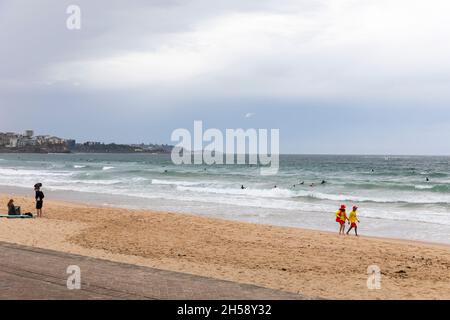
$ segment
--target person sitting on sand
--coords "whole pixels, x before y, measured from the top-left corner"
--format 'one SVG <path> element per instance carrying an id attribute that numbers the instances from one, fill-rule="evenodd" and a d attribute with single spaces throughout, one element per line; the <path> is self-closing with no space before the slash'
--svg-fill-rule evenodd
<path id="1" fill-rule="evenodd" d="M 20 215 L 20 207 L 16 207 L 14 204 L 14 200 L 12 199 L 10 199 L 7 205 L 8 209 L 8 215 Z"/>
<path id="2" fill-rule="evenodd" d="M 345 223 L 348 218 L 346 214 L 346 207 L 343 203 L 340 208 L 336 213 L 336 223 L 337 221 L 340 225 L 339 234 L 340 235 L 345 233 Z"/>
<path id="3" fill-rule="evenodd" d="M 358 223 L 360 222 L 358 218 L 357 219 L 357 214 L 356 212 L 358 208 L 357 206 L 353 206 L 353 210 L 349 213 L 349 218 L 348 218 L 350 226 L 346 234 L 348 235 L 350 231 L 354 228 L 355 230 L 355 235 L 358 236 L 357 231 L 357 221 Z"/>
<path id="4" fill-rule="evenodd" d="M 40 189 L 42 185 L 41 183 L 38 183 L 34 185 L 35 194 L 36 204 L 36 209 L 37 217 L 42 217 L 42 210 L 44 194 Z"/>

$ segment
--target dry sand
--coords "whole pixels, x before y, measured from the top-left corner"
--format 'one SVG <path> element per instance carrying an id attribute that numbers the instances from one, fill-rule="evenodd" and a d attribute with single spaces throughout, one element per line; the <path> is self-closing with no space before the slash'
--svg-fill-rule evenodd
<path id="1" fill-rule="evenodd" d="M 0 241 L 9 242 L 62 251 L 140 265 L 259 285 L 264 287 L 302 293 L 308 296 L 339 299 L 450 299 L 450 246 L 415 242 L 367 237 L 343 236 L 327 232 L 237 222 L 190 215 L 111 208 L 97 208 L 79 204 L 51 201 L 45 201 L 44 206 L 44 219 L 0 219 Z M 371 290 L 367 288 L 367 269 L 369 265 L 378 265 L 381 270 L 381 290 Z M 20 205 L 23 212 L 33 211 L 34 199 L 17 196 L 15 200 L 16 205 Z M 0 204 L 6 204 L 9 196 L 0 194 Z"/>

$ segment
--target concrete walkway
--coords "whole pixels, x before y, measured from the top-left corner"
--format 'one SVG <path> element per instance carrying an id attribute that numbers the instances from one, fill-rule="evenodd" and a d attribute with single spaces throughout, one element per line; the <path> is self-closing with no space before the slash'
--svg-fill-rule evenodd
<path id="1" fill-rule="evenodd" d="M 304 296 L 249 285 L 186 274 L 114 262 L 60 252 L 0 242 L 0 299 L 211 299 L 215 300 L 232 299 L 304 299 Z M 80 267 L 81 273 L 81 289 L 68 290 L 66 282 L 69 276 L 66 272 L 69 265 L 76 265 Z"/>

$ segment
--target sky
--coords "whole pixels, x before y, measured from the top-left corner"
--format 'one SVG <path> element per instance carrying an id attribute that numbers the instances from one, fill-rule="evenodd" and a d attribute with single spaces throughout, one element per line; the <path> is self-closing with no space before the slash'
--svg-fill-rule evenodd
<path id="1" fill-rule="evenodd" d="M 0 0 L 0 132 L 34 129 L 37 134 L 51 134 L 80 141 L 91 140 L 122 143 L 170 143 L 171 132 L 179 127 L 193 130 L 193 120 L 202 120 L 205 128 L 251 128 L 280 129 L 280 153 L 389 154 L 450 154 L 450 25 L 448 21 L 450 2 L 443 0 L 327 0 L 164 0 L 130 1 Z M 67 7 L 76 4 L 81 10 L 81 29 L 67 29 Z"/>

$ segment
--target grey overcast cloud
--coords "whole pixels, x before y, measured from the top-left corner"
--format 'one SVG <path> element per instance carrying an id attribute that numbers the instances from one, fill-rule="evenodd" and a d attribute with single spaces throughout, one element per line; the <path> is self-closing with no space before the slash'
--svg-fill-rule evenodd
<path id="1" fill-rule="evenodd" d="M 125 143 L 144 142 L 170 143 L 170 133 L 178 127 L 191 128 L 194 120 L 203 120 L 205 127 L 226 128 L 280 128 L 280 152 L 285 153 L 426 154 L 450 154 L 448 141 L 450 130 L 450 25 L 448 21 L 450 2 L 441 0 L 358 0 L 327 1 L 273 0 L 112 1 L 0 0 L 0 91 L 1 131 L 20 131 L 30 128 L 39 133 L 50 133 L 67 138 Z M 66 8 L 73 3 L 81 8 L 81 30 L 68 30 Z"/>

